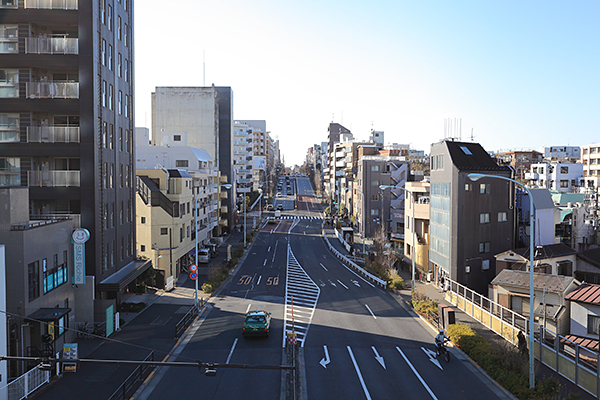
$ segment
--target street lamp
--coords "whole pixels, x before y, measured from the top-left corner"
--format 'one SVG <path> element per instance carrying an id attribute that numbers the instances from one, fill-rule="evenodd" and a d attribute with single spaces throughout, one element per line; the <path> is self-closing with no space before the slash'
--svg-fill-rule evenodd
<path id="1" fill-rule="evenodd" d="M 197 203 L 199 195 L 207 190 L 220 187 L 224 187 L 229 190 L 232 186 L 231 184 L 222 184 L 220 185 L 211 185 L 200 191 L 195 195 L 194 202 L 194 215 L 195 227 L 194 225 L 195 233 L 195 265 L 198 266 L 198 226 L 197 222 L 198 212 L 198 207 Z M 195 306 L 197 306 L 198 300 L 198 277 L 195 280 Z"/>
<path id="2" fill-rule="evenodd" d="M 363 192 L 359 189 L 354 188 L 352 189 L 357 191 L 362 194 L 361 195 L 363 200 L 362 215 L 362 224 L 361 222 L 362 228 L 363 233 L 362 231 L 363 250 L 363 254 L 365 254 L 365 225 L 366 221 L 365 210 L 365 198 Z M 344 188 L 345 191 L 350 190 L 350 188 Z"/>
<path id="3" fill-rule="evenodd" d="M 394 189 L 401 189 L 405 192 L 411 195 L 412 220 L 411 224 L 412 234 L 412 247 L 411 262 L 412 266 L 411 277 L 411 290 L 414 291 L 415 289 L 415 261 L 416 255 L 415 250 L 416 246 L 415 231 L 416 231 L 414 214 L 415 208 L 414 194 L 410 191 L 404 187 L 398 186 L 385 185 L 381 185 L 378 187 L 382 190 L 389 188 Z"/>
<path id="4" fill-rule="evenodd" d="M 525 185 L 515 180 L 505 177 L 497 175 L 492 175 L 476 173 L 471 173 L 467 175 L 472 181 L 476 181 L 482 178 L 495 178 L 508 181 L 520 186 L 527 192 L 530 202 L 530 217 L 529 221 L 530 227 L 530 264 L 529 268 L 530 276 L 530 314 L 529 323 L 530 327 L 529 332 L 529 384 L 531 389 L 533 389 L 535 385 L 534 362 L 534 314 L 533 310 L 534 304 L 534 231 L 534 206 L 532 193 L 530 191 Z"/>

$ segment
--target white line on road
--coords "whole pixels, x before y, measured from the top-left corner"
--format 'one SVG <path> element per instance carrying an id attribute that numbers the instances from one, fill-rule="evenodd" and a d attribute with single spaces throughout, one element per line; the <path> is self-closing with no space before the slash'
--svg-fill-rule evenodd
<path id="1" fill-rule="evenodd" d="M 249 303 L 246 311 L 246 314 L 250 311 L 251 303 Z"/>
<path id="2" fill-rule="evenodd" d="M 399 347 L 395 347 L 401 355 L 414 373 L 428 392 L 432 398 L 432 399 L 437 400 L 437 398 L 419 374 Z"/>
<path id="3" fill-rule="evenodd" d="M 321 262 L 320 264 L 325 271 L 329 271 L 328 270 Z"/>
<path id="4" fill-rule="evenodd" d="M 372 315 L 374 319 L 378 319 L 377 318 L 367 304 L 365 304 L 365 306 L 371 314 Z"/>
<path id="5" fill-rule="evenodd" d="M 258 281 L 256 285 L 257 287 L 260 283 L 262 276 L 259 276 L 259 277 Z"/>
<path id="6" fill-rule="evenodd" d="M 360 382 L 367 399 L 371 400 L 371 397 L 367 388 L 364 381 L 360 371 L 353 354 L 351 349 L 350 346 L 347 346 L 347 349 L 351 358 L 356 371 Z"/>
<path id="7" fill-rule="evenodd" d="M 345 285 L 339 280 L 337 280 L 339 284 L 340 283 L 345 289 L 350 289 Z"/>
<path id="8" fill-rule="evenodd" d="M 267 260 L 266 258 L 263 264 L 263 266 L 265 266 L 267 262 Z"/>
<path id="9" fill-rule="evenodd" d="M 270 252 L 271 248 L 269 245 L 268 252 Z"/>
<path id="10" fill-rule="evenodd" d="M 234 350 L 238 341 L 238 338 L 235 339 L 229 354 L 226 361 L 226 364 L 229 364 L 231 358 Z"/>

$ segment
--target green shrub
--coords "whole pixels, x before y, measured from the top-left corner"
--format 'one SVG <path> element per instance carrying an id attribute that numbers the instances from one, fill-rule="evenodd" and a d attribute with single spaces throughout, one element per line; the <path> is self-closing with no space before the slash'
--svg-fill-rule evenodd
<path id="1" fill-rule="evenodd" d="M 405 283 L 402 277 L 398 276 L 397 277 L 393 277 L 388 283 L 388 287 L 392 290 L 398 290 L 405 289 Z"/>
<path id="2" fill-rule="evenodd" d="M 475 336 L 475 332 L 468 326 L 463 324 L 452 324 L 448 326 L 446 334 L 450 338 L 452 342 L 456 344 L 460 347 L 462 347 L 461 342 L 462 337 L 469 336 Z"/>
<path id="3" fill-rule="evenodd" d="M 243 246 L 238 246 L 233 250 L 232 255 L 233 258 L 240 258 L 243 256 L 244 252 Z"/>
<path id="4" fill-rule="evenodd" d="M 208 294 L 211 294 L 215 289 L 212 284 L 213 283 L 208 282 L 204 282 L 201 287 L 202 291 Z"/>
<path id="5" fill-rule="evenodd" d="M 438 301 L 431 299 L 422 292 L 420 291 L 413 291 L 412 302 L 413 307 L 417 312 L 425 315 L 429 317 L 433 317 L 438 315 Z"/>

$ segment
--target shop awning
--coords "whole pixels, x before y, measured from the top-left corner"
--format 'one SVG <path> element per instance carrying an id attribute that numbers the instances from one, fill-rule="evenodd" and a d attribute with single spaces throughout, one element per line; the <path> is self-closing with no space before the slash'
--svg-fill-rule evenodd
<path id="1" fill-rule="evenodd" d="M 118 292 L 124 290 L 127 286 L 144 272 L 153 266 L 151 260 L 134 260 L 122 268 L 99 283 L 97 287 L 99 291 L 110 292 Z"/>
<path id="2" fill-rule="evenodd" d="M 69 308 L 41 308 L 26 317 L 29 319 L 37 321 L 55 321 L 61 318 L 70 312 L 72 310 Z"/>

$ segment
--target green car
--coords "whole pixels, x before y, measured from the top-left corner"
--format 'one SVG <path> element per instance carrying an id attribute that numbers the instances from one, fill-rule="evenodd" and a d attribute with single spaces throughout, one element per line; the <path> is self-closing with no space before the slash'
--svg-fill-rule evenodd
<path id="1" fill-rule="evenodd" d="M 270 332 L 271 313 L 267 312 L 263 310 L 257 310 L 247 312 L 242 331 L 244 337 L 253 336 L 264 336 L 268 337 Z"/>

